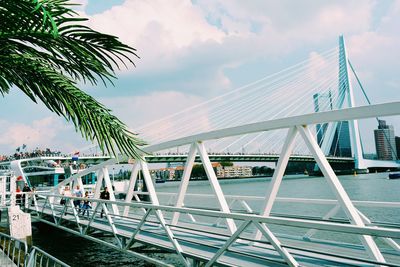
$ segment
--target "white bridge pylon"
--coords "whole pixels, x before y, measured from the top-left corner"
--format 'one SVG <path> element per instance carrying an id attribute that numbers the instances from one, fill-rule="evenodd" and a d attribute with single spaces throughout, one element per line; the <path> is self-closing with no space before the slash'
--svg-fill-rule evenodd
<path id="1" fill-rule="evenodd" d="M 345 100 L 347 97 L 347 107 L 355 107 L 355 104 L 353 88 L 350 77 L 350 73 L 349 60 L 345 44 L 344 36 L 339 36 L 339 70 L 338 77 L 339 81 L 338 84 L 339 96 L 336 103 L 333 103 L 337 109 L 341 109 L 345 107 Z M 355 169 L 366 169 L 369 167 L 366 160 L 364 160 L 359 131 L 358 121 L 356 120 L 349 120 L 349 125 L 351 145 L 352 154 L 354 158 L 355 162 Z M 334 135 L 338 128 L 338 122 L 334 122 L 328 124 L 326 132 L 322 143 L 321 148 L 325 155 L 328 155 L 330 150 L 333 143 Z"/>

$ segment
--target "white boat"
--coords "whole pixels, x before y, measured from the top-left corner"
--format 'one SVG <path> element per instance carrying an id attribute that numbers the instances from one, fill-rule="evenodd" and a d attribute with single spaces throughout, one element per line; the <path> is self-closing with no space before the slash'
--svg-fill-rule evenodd
<path id="1" fill-rule="evenodd" d="M 40 156 L 38 157 L 26 158 L 0 162 L 0 170 L 12 172 L 17 178 L 17 186 L 23 187 L 25 181 L 31 188 L 35 187 L 38 190 L 47 190 L 57 185 L 65 179 L 81 170 L 109 159 L 109 156 L 85 156 L 78 159 L 71 156 Z M 96 178 L 95 173 L 91 173 L 82 177 L 82 182 L 87 185 L 95 184 Z"/>

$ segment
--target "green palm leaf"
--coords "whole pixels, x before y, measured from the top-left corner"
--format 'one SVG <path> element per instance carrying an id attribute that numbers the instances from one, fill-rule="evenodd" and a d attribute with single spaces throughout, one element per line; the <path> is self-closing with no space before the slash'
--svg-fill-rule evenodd
<path id="1" fill-rule="evenodd" d="M 115 77 L 115 71 L 121 64 L 126 66 L 126 62 L 135 65 L 131 57 L 137 57 L 135 49 L 119 41 L 117 37 L 97 32 L 81 23 L 87 19 L 76 17 L 76 13 L 71 8 L 71 4 L 66 0 L 0 0 L 0 93 L 5 96 L 13 86 L 17 87 L 35 102 L 41 100 L 50 110 L 72 122 L 87 140 L 96 140 L 103 150 L 115 155 L 119 152 L 138 158 L 141 153 L 139 147 L 145 144 L 137 135 L 129 131 L 124 123 L 111 114 L 110 110 L 82 91 L 77 86 L 77 81 L 96 85 L 99 80 L 108 86 Z"/>

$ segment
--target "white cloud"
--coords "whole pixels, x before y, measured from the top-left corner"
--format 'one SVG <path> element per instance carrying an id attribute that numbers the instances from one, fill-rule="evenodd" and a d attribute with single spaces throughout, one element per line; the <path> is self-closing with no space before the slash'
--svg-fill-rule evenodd
<path id="1" fill-rule="evenodd" d="M 101 100 L 134 130 L 140 125 L 200 102 L 208 96 L 219 94 L 239 85 L 244 81 L 252 81 L 267 74 L 274 67 L 272 63 L 296 62 L 300 55 L 307 55 L 309 51 L 330 48 L 336 45 L 337 36 L 343 32 L 346 36 L 350 56 L 366 88 L 373 88 L 372 95 L 378 99 L 387 92 L 385 97 L 391 99 L 398 89 L 399 50 L 400 1 L 395 1 L 388 14 L 383 18 L 377 28 L 371 29 L 371 22 L 376 1 L 336 1 L 328 3 L 324 1 L 272 1 L 256 0 L 250 1 L 232 0 L 228 1 L 216 0 L 191 1 L 187 0 L 154 0 L 150 1 L 134 0 L 127 0 L 122 4 L 100 14 L 89 16 L 91 26 L 98 30 L 119 36 L 123 41 L 137 48 L 141 59 L 135 61 L 138 67 L 122 74 L 134 83 L 145 76 L 146 90 L 140 91 L 140 96 L 117 97 L 113 96 Z M 44 118 L 42 124 L 21 124 L 9 122 L 0 123 L 6 131 L 0 135 L 0 145 L 9 147 L 17 145 L 28 136 L 33 140 L 44 143 L 46 135 L 49 144 L 61 144 L 73 148 L 81 141 L 72 128 L 58 127 L 57 123 L 53 130 Z M 42 117 L 47 115 L 36 114 L 36 120 L 42 121 Z M 14 135 L 14 131 L 25 132 L 25 137 L 21 134 Z M 77 2 L 87 5 L 88 0 L 78 0 Z M 118 87 L 112 93 L 118 95 Z M 162 79 L 162 83 L 151 83 Z M 228 72 L 235 69 L 234 75 Z"/>
<path id="2" fill-rule="evenodd" d="M 47 117 L 42 119 L 33 121 L 31 124 L 27 124 L 15 123 L 6 121 L 2 121 L 0 125 L 5 131 L 2 132 L 0 136 L 0 145 L 7 145 L 15 148 L 24 144 L 28 145 L 32 150 L 32 148 L 50 146 L 56 136 L 62 125 L 59 121 L 53 117 Z"/>
<path id="3" fill-rule="evenodd" d="M 37 120 L 33 120 L 32 123 L 21 123 L 3 120 L 0 121 L 0 127 L 5 130 L 0 133 L 0 147 L 3 152 L 13 153 L 17 147 L 23 146 L 23 144 L 27 145 L 27 151 L 31 151 L 38 147 L 40 149 L 49 148 L 53 150 L 60 150 L 67 153 L 74 151 L 87 144 L 80 135 L 73 130 L 73 126 L 65 123 L 62 118 L 55 116 L 49 116 Z"/>

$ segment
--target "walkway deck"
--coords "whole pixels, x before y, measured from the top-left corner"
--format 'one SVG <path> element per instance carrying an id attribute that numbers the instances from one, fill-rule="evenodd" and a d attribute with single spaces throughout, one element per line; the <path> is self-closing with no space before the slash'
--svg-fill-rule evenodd
<path id="1" fill-rule="evenodd" d="M 285 236 L 278 236 L 281 242 L 302 266 L 375 266 L 373 262 L 369 260 L 367 254 L 361 245 L 338 243 L 315 240 L 307 240 Z M 230 236 L 226 229 L 215 226 L 209 226 L 185 222 L 181 222 L 175 226 L 169 225 L 175 238 L 182 248 L 182 254 L 187 257 L 208 262 L 222 246 L 223 246 Z M 243 232 L 239 241 L 234 243 L 218 260 L 218 265 L 223 266 L 287 266 L 280 255 L 269 242 L 265 241 L 261 243 L 251 243 L 252 237 L 250 232 Z M 165 231 L 158 222 L 156 216 L 149 216 L 136 235 L 135 240 L 145 245 L 176 252 Z M 130 214 L 129 218 L 114 217 L 113 221 L 118 237 L 126 241 L 130 239 L 140 223 L 142 216 Z M 95 218 L 90 224 L 90 229 L 113 235 L 113 230 L 106 218 Z M 53 211 L 49 208 L 43 209 L 42 217 L 37 219 L 43 222 L 54 225 L 53 214 L 58 220 L 64 208 L 58 207 Z M 400 254 L 389 250 L 381 249 L 382 253 L 389 264 L 386 266 L 400 266 Z M 66 213 L 58 223 L 58 227 L 65 228 L 62 223 L 71 222 L 76 222 L 76 217 L 71 213 Z M 80 225 L 86 227 L 89 223 L 89 219 L 80 217 Z M 73 229 L 73 224 L 70 224 L 69 230 Z"/>

